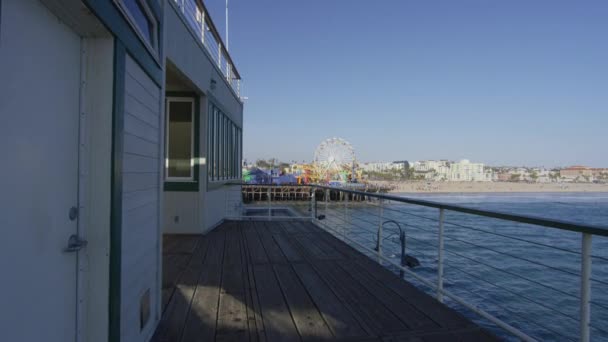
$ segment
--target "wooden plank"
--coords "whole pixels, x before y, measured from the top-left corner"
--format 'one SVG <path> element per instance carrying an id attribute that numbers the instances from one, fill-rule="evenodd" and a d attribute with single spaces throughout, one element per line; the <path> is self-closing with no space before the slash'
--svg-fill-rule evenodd
<path id="1" fill-rule="evenodd" d="M 264 248 L 261 241 L 260 237 L 256 231 L 255 226 L 253 222 L 249 222 L 242 230 L 244 235 L 247 248 L 250 258 L 250 262 L 255 264 L 264 263 L 268 263 L 269 261 Z"/>
<path id="2" fill-rule="evenodd" d="M 351 311 L 356 311 L 358 316 L 362 317 L 369 324 L 376 334 L 382 334 L 407 330 L 407 326 L 396 317 L 393 313 L 380 303 L 360 284 L 332 261 L 316 262 L 313 266 L 342 301 L 351 307 Z"/>
<path id="3" fill-rule="evenodd" d="M 265 251 L 270 263 L 285 263 L 286 261 L 285 257 L 282 253 L 281 250 L 272 237 L 272 234 L 265 230 L 266 228 L 264 222 L 255 222 L 256 229 Z"/>
<path id="4" fill-rule="evenodd" d="M 212 341 L 215 337 L 218 307 L 220 293 L 221 271 L 221 265 L 217 264 L 205 264 L 205 267 L 198 280 L 196 291 L 193 297 L 190 311 L 183 330 L 183 336 L 181 341 L 185 342 L 204 341 Z"/>
<path id="5" fill-rule="evenodd" d="M 265 334 L 268 341 L 298 341 L 300 338 L 288 308 L 284 300 L 277 280 L 270 264 L 253 265 L 257 292 L 260 304 L 263 320 Z"/>
<path id="6" fill-rule="evenodd" d="M 311 260 L 323 260 L 328 259 L 327 255 L 323 251 L 315 242 L 311 240 L 307 234 L 295 234 L 291 236 L 293 240 L 297 242 L 300 246 L 300 247 Z"/>
<path id="7" fill-rule="evenodd" d="M 245 285 L 245 297 L 247 317 L 247 324 L 249 331 L 250 342 L 265 341 L 262 318 L 260 314 L 260 307 L 257 298 L 257 294 L 249 250 L 248 241 L 246 238 L 246 232 L 252 232 L 257 236 L 253 230 L 248 228 L 254 226 L 247 222 L 239 222 L 241 237 L 242 259 Z M 261 247 L 261 242 L 259 246 Z"/>
<path id="8" fill-rule="evenodd" d="M 202 269 L 202 262 L 206 249 L 207 244 L 203 242 L 198 247 L 192 257 L 188 266 L 178 281 L 174 292 L 160 321 L 152 341 L 164 342 L 167 341 L 179 341 L 182 335 L 190 307 L 197 285 L 197 281 Z"/>
<path id="9" fill-rule="evenodd" d="M 292 237 L 282 233 L 280 234 L 274 234 L 273 237 L 276 243 L 279 247 L 287 259 L 291 262 L 299 262 L 303 260 L 303 258 L 295 244 L 292 240 Z"/>
<path id="10" fill-rule="evenodd" d="M 440 303 L 436 299 L 425 293 L 411 284 L 403 280 L 385 268 L 378 265 L 372 260 L 368 258 L 360 259 L 356 262 L 361 269 L 366 271 L 386 287 L 390 289 L 442 327 L 450 327 L 448 328 L 471 326 L 475 324 L 466 318 L 456 311 Z"/>
<path id="11" fill-rule="evenodd" d="M 294 221 L 283 221 L 279 223 L 283 229 L 284 232 L 288 234 L 293 234 L 300 233 L 301 231 L 299 227 L 295 225 L 294 226 Z"/>
<path id="12" fill-rule="evenodd" d="M 221 227 L 217 227 L 215 231 L 209 233 L 206 237 L 209 242 L 209 246 L 205 263 L 208 264 L 216 264 L 221 265 L 223 262 L 224 253 L 225 231 L 218 229 Z"/>
<path id="13" fill-rule="evenodd" d="M 292 264 L 292 266 L 310 296 L 318 308 L 325 321 L 337 339 L 369 336 L 367 332 L 357 321 L 355 317 L 322 280 L 319 275 L 315 272 L 311 266 L 305 263 Z"/>
<path id="14" fill-rule="evenodd" d="M 201 235 L 193 234 L 164 234 L 164 239 L 163 254 L 192 254 L 202 237 Z"/>
<path id="15" fill-rule="evenodd" d="M 358 265 L 354 265 L 348 261 L 336 262 L 343 270 L 347 271 L 349 275 L 355 279 L 373 295 L 379 302 L 383 304 L 408 327 L 413 330 L 420 329 L 431 329 L 440 327 L 436 323 L 429 318 L 423 313 L 389 289 L 380 283 L 366 272 L 358 270 Z"/>
<path id="16" fill-rule="evenodd" d="M 218 311 L 216 337 L 216 341 L 242 341 L 248 339 L 247 313 L 245 303 L 245 296 L 241 249 L 240 233 L 235 223 L 228 223 L 225 228 L 226 232 L 226 237 L 224 258 Z"/>
<path id="17" fill-rule="evenodd" d="M 434 321 L 441 327 L 462 327 L 475 325 L 472 322 L 454 310 L 440 303 L 434 298 L 425 293 L 411 284 L 401 279 L 395 274 L 390 271 L 373 260 L 357 251 L 352 247 L 337 239 L 330 234 L 327 233 L 320 236 L 323 240 L 332 245 L 342 253 L 346 255 L 347 259 L 356 262 L 359 267 L 367 271 L 372 276 L 385 286 L 393 291 Z"/>
<path id="18" fill-rule="evenodd" d="M 224 251 L 225 233 L 219 230 L 205 236 L 204 239 L 208 243 L 207 254 L 203 266 L 203 270 L 198 278 L 196 290 L 192 299 L 192 305 L 184 327 L 182 342 L 197 341 L 212 341 L 215 337 L 219 299 L 220 295 L 222 266 Z"/>
<path id="19" fill-rule="evenodd" d="M 225 265 L 222 274 L 222 283 L 221 287 L 218 311 L 216 340 L 229 340 L 240 341 L 248 339 L 247 312 L 246 310 L 242 268 L 238 265 Z"/>
<path id="20" fill-rule="evenodd" d="M 333 335 L 323 319 L 320 313 L 309 296 L 306 290 L 300 282 L 290 265 L 278 264 L 273 266 L 276 275 L 278 279 L 295 324 L 303 341 L 314 340 L 329 340 L 333 338 Z"/>

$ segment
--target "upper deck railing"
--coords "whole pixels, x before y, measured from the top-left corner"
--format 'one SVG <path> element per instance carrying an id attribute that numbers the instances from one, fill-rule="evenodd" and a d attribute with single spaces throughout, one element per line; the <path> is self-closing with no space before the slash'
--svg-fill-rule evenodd
<path id="1" fill-rule="evenodd" d="M 608 227 L 597 225 L 480 209 L 457 205 L 321 185 L 287 186 L 296 189 L 283 193 L 280 186 L 260 184 L 257 192 L 243 193 L 254 201 L 258 219 L 281 219 L 273 210 L 295 207 L 295 218 L 309 219 L 383 263 L 397 269 L 434 293 L 439 301 L 450 300 L 468 309 L 522 340 L 555 339 L 589 341 L 593 335 L 597 339 L 608 338 L 608 262 Z M 407 251 L 421 260 L 421 267 L 411 271 L 403 261 Z M 400 232 L 391 230 L 392 226 L 403 228 L 401 252 L 396 237 Z M 245 214 L 238 218 L 253 219 Z M 390 220 L 398 225 L 386 225 Z M 592 255 L 592 241 L 596 252 Z M 401 253 L 401 262 L 395 257 Z M 594 299 L 590 296 L 593 287 Z M 299 201 L 299 208 L 293 204 Z"/>
<path id="2" fill-rule="evenodd" d="M 203 45 L 219 69 L 229 85 L 230 85 L 240 100 L 241 98 L 241 77 L 210 15 L 202 0 L 172 0 L 180 10 L 190 28 Z"/>

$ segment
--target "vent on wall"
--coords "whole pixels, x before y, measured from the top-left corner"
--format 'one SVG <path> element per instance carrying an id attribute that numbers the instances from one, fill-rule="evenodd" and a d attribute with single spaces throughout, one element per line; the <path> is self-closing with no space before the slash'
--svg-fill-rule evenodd
<path id="1" fill-rule="evenodd" d="M 140 330 L 143 330 L 149 320 L 150 316 L 150 289 L 147 289 L 145 293 L 142 296 L 140 300 Z"/>

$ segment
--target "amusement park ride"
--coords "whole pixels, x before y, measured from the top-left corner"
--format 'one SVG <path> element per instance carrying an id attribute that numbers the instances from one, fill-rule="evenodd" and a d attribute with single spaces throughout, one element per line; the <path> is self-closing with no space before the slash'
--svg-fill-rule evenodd
<path id="1" fill-rule="evenodd" d="M 312 165 L 313 171 L 313 180 L 317 183 L 324 183 L 328 184 L 337 183 L 343 184 L 356 182 L 360 177 L 356 171 L 356 160 L 354 148 L 349 142 L 341 138 L 328 138 L 320 144 L 315 151 L 314 157 L 314 161 Z"/>
<path id="2" fill-rule="evenodd" d="M 334 138 L 323 140 L 315 150 L 313 163 L 297 164 L 291 166 L 291 173 L 286 177 L 294 177 L 292 182 L 287 179 L 287 183 L 308 184 L 314 183 L 319 184 L 325 184 L 340 185 L 351 184 L 355 186 L 361 178 L 361 171 L 357 170 L 357 163 L 355 155 L 355 150 L 349 142 L 341 138 Z M 261 175 L 256 177 L 252 170 L 243 170 L 243 180 L 247 183 L 256 182 L 265 184 L 268 183 L 276 183 L 281 184 L 286 183 L 280 178 L 284 177 L 283 170 L 273 171 L 269 174 L 259 170 L 256 172 Z"/>

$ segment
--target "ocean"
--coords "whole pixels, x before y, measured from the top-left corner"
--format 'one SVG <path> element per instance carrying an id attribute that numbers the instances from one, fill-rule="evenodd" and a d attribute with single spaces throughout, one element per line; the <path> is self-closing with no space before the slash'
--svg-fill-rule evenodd
<path id="1" fill-rule="evenodd" d="M 580 266 L 581 234 L 572 232 L 446 211 L 445 220 L 444 288 L 539 340 L 578 340 L 579 329 Z M 481 194 L 396 194 L 401 196 L 495 211 L 538 216 L 547 218 L 608 227 L 608 193 L 485 193 Z M 434 282 L 437 278 L 438 209 L 392 202 L 385 205 L 382 220 L 395 220 L 406 232 L 406 254 L 419 259 L 420 265 L 410 270 Z M 593 341 L 608 341 L 608 238 L 594 236 L 592 244 L 591 336 Z M 332 205 L 326 216 L 327 223 L 333 223 L 341 234 L 345 234 L 369 248 L 375 247 L 377 227 L 380 221 L 377 204 L 351 204 L 346 212 L 342 205 Z M 396 223 L 385 223 L 384 228 L 383 253 L 399 262 L 401 256 Z M 513 337 L 453 301 L 446 299 L 447 303 L 475 321 L 507 339 Z M 429 288 L 406 274 L 407 280 L 430 292 Z M 319 213 L 324 214 L 324 206 L 319 203 Z"/>

